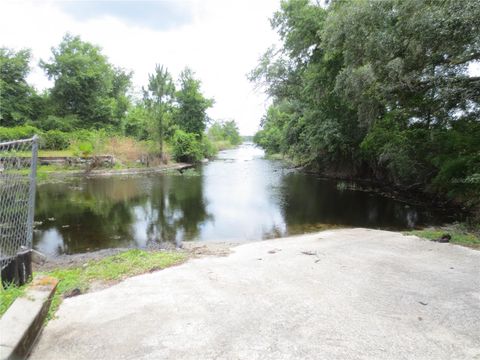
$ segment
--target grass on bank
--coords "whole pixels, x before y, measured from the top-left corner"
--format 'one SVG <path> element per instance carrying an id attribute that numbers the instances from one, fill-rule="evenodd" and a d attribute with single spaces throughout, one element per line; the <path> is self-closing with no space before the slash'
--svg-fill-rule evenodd
<path id="1" fill-rule="evenodd" d="M 17 298 L 23 295 L 25 291 L 26 286 L 17 287 L 13 285 L 9 285 L 5 290 L 1 285 L 0 288 L 0 317 L 2 316 L 14 301 Z"/>
<path id="2" fill-rule="evenodd" d="M 45 272 L 36 273 L 35 275 L 47 275 L 58 279 L 59 283 L 50 308 L 47 321 L 53 317 L 61 302 L 63 295 L 75 289 L 79 289 L 84 294 L 94 282 L 115 283 L 123 279 L 148 272 L 158 270 L 181 263 L 186 259 L 186 255 L 178 252 L 148 251 L 133 249 L 111 256 L 98 260 L 91 260 L 82 266 L 67 268 L 61 268 Z M 16 298 L 23 295 L 25 290 L 25 286 L 21 287 L 10 286 L 5 289 L 0 290 L 0 315 L 1 317 Z"/>
<path id="3" fill-rule="evenodd" d="M 70 149 L 66 149 L 68 150 L 39 150 L 38 152 L 38 156 L 41 157 L 71 157 L 75 156 L 74 153 L 74 151 Z"/>
<path id="4" fill-rule="evenodd" d="M 457 226 L 456 227 L 434 228 L 430 228 L 419 230 L 410 231 L 404 234 L 409 235 L 414 235 L 426 239 L 431 240 L 435 240 L 441 238 L 445 234 L 449 234 L 451 237 L 450 243 L 476 248 L 480 248 L 480 237 L 479 235 L 462 229 Z"/>

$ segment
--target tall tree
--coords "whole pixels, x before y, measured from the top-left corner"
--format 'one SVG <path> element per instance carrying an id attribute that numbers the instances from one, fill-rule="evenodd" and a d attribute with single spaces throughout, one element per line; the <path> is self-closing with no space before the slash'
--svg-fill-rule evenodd
<path id="1" fill-rule="evenodd" d="M 193 70 L 186 68 L 181 72 L 179 81 L 180 85 L 180 89 L 176 94 L 176 99 L 178 104 L 178 108 L 176 113 L 175 120 L 179 127 L 187 133 L 193 133 L 202 136 L 207 124 L 207 117 L 206 110 L 214 105 L 214 100 L 206 98 L 201 91 L 201 82 L 194 78 Z"/>
<path id="2" fill-rule="evenodd" d="M 40 65 L 45 71 L 49 78 L 54 80 L 54 85 L 51 91 L 51 99 L 55 109 L 56 115 L 61 116 L 74 115 L 78 117 L 80 126 L 84 128 L 109 126 L 118 129 L 126 113 L 126 106 L 128 102 L 127 91 L 130 85 L 131 74 L 110 64 L 106 56 L 102 54 L 100 48 L 87 42 L 82 41 L 79 36 L 74 36 L 67 34 L 57 48 L 52 48 L 52 57 L 50 62 L 41 61 Z"/>
<path id="3" fill-rule="evenodd" d="M 143 88 L 144 96 L 144 100 L 150 113 L 156 124 L 160 146 L 160 152 L 163 157 L 163 146 L 165 127 L 165 122 L 167 114 L 171 111 L 172 104 L 175 93 L 175 87 L 171 76 L 167 68 L 165 68 L 161 65 L 156 65 L 154 74 L 149 74 L 149 81 L 147 89 Z"/>
<path id="4" fill-rule="evenodd" d="M 34 104 L 38 99 L 33 88 L 27 83 L 26 78 L 30 70 L 29 63 L 31 56 L 30 50 L 25 49 L 15 52 L 14 50 L 6 48 L 0 48 L 0 126 L 10 126 L 21 125 L 27 121 L 35 117 Z"/>
<path id="5" fill-rule="evenodd" d="M 254 139 L 269 151 L 283 151 L 296 160 L 317 170 L 340 176 L 363 176 L 404 187 L 454 194 L 459 193 L 470 200 L 476 196 L 480 204 L 480 186 L 477 180 L 480 173 L 480 78 L 468 72 L 470 65 L 480 60 L 480 7 L 477 0 L 442 0 L 384 0 L 332 1 L 326 9 L 308 0 L 281 1 L 281 9 L 274 14 L 271 24 L 283 41 L 281 49 L 268 49 L 249 78 L 265 87 L 273 102 L 262 122 L 262 129 Z"/>

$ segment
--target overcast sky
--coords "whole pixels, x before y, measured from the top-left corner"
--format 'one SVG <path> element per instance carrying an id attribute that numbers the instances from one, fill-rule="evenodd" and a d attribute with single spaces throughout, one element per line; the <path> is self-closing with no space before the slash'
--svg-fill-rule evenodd
<path id="1" fill-rule="evenodd" d="M 260 55 L 270 46 L 278 41 L 276 34 L 271 30 L 269 20 L 275 10 L 279 9 L 279 0 L 182 0 L 122 1 L 114 0 L 92 1 L 87 0 L 67 1 L 38 0 L 34 1 L 0 0 L 0 45 L 17 49 L 29 47 L 33 51 L 32 72 L 28 80 L 39 90 L 52 86 L 37 65 L 40 59 L 49 60 L 52 46 L 58 45 L 66 32 L 80 36 L 84 40 L 100 46 L 112 64 L 134 71 L 133 84 L 137 90 L 147 83 L 148 73 L 153 72 L 156 63 L 166 65 L 175 77 L 186 66 L 191 67 L 202 82 L 202 87 L 206 95 L 215 99 L 215 104 L 208 114 L 215 119 L 236 119 L 242 135 L 251 135 L 256 131 L 267 104 L 267 98 L 248 82 L 246 74 L 254 68 Z"/>

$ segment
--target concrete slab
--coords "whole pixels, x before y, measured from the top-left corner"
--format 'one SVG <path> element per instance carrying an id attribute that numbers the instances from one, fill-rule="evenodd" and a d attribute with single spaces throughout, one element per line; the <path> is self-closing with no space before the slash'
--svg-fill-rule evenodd
<path id="1" fill-rule="evenodd" d="M 129 279 L 111 288 L 65 300 L 57 313 L 58 319 L 49 322 L 31 358 L 36 359 L 273 359 L 480 359 L 480 252 L 449 244 L 440 244 L 391 232 L 362 229 L 333 230 L 306 236 L 252 243 L 236 247 L 229 257 L 211 257 L 192 260 L 183 265 Z"/>
<path id="2" fill-rule="evenodd" d="M 0 320 L 0 359 L 21 359 L 26 357 L 41 330 L 50 305 L 51 299 L 56 288 L 58 280 L 48 277 L 37 277 L 32 282 L 23 296 L 15 300 Z"/>

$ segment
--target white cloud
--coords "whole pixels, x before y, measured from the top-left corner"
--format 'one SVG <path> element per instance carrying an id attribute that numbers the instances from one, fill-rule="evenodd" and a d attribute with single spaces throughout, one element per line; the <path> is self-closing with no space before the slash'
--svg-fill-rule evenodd
<path id="1" fill-rule="evenodd" d="M 156 63 L 165 64 L 175 76 L 186 66 L 190 66 L 202 81 L 204 91 L 207 96 L 215 98 L 216 103 L 209 113 L 212 118 L 234 118 L 239 125 L 242 134 L 252 134 L 257 130 L 260 119 L 264 112 L 267 100 L 265 95 L 254 91 L 254 86 L 247 81 L 246 75 L 256 64 L 258 58 L 269 46 L 278 41 L 276 34 L 272 31 L 268 20 L 279 6 L 278 0 L 244 1 L 207 0 L 201 1 L 190 0 L 188 4 L 194 8 L 194 20 L 190 24 L 166 31 L 157 31 L 144 27 L 130 25 L 117 18 L 106 16 L 84 21 L 79 21 L 63 11 L 54 1 L 0 1 L 0 45 L 16 48 L 31 48 L 33 53 L 33 70 L 29 80 L 39 89 L 51 86 L 37 65 L 40 59 L 49 59 L 51 46 L 57 46 L 66 32 L 81 36 L 85 40 L 101 46 L 113 64 L 134 71 L 133 83 L 138 88 L 146 84 L 148 73 L 152 72 Z"/>

